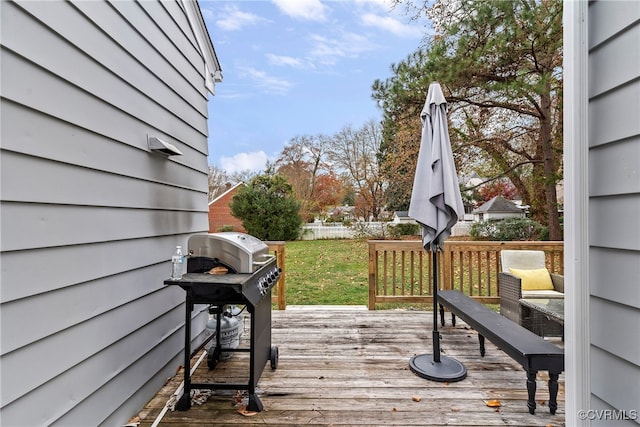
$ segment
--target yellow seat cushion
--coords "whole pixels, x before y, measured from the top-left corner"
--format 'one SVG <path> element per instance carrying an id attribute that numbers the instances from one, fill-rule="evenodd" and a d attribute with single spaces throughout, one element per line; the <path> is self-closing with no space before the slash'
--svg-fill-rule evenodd
<path id="1" fill-rule="evenodd" d="M 522 269 L 508 268 L 511 274 L 521 279 L 521 286 L 522 290 L 552 290 L 554 289 L 550 274 L 546 268 L 538 269 Z"/>

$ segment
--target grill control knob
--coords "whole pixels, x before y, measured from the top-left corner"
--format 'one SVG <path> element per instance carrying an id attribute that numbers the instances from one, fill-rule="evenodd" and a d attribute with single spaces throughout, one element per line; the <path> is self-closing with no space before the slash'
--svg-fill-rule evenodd
<path id="1" fill-rule="evenodd" d="M 268 285 L 265 278 L 263 277 L 259 279 L 258 284 L 259 291 L 262 296 L 264 296 L 266 293 L 268 286 Z"/>

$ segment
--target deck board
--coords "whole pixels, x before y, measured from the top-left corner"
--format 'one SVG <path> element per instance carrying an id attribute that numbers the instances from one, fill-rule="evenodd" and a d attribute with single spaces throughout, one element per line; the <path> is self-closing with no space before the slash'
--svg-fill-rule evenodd
<path id="1" fill-rule="evenodd" d="M 450 324 L 440 329 L 442 353 L 456 358 L 466 366 L 469 375 L 465 380 L 453 383 L 441 383 L 422 379 L 409 370 L 409 360 L 413 355 L 431 352 L 432 312 L 400 310 L 369 311 L 344 308 L 327 310 L 319 308 L 315 310 L 286 310 L 273 312 L 272 343 L 278 346 L 280 353 L 278 370 L 265 369 L 257 386 L 265 411 L 251 416 L 241 415 L 238 411 L 246 392 L 216 390 L 202 405 L 195 405 L 188 411 L 166 411 L 162 417 L 158 417 L 166 403 L 182 382 L 182 371 L 169 381 L 139 414 L 141 427 L 151 426 L 158 419 L 160 426 L 232 426 L 258 424 L 283 426 L 292 425 L 357 426 L 405 425 L 418 426 L 488 426 L 499 425 L 564 426 L 564 373 L 560 376 L 557 414 L 551 416 L 547 404 L 546 371 L 538 375 L 537 409 L 535 415 L 530 415 L 527 409 L 526 376 L 522 368 L 491 343 L 486 343 L 487 353 L 485 358 L 479 356 L 477 334 L 459 319 L 454 329 Z M 208 370 L 205 360 L 194 373 L 193 381 L 244 381 L 248 374 L 248 354 L 235 353 L 231 359 L 222 362 L 213 370 Z M 499 399 L 503 405 L 498 410 L 487 406 L 486 401 Z"/>

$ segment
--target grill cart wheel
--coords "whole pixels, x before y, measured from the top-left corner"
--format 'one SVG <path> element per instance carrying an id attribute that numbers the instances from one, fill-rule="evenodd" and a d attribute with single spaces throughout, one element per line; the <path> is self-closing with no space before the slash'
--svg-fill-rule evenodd
<path id="1" fill-rule="evenodd" d="M 277 369 L 278 365 L 279 351 L 277 346 L 273 346 L 271 347 L 270 356 L 270 365 L 273 370 Z"/>

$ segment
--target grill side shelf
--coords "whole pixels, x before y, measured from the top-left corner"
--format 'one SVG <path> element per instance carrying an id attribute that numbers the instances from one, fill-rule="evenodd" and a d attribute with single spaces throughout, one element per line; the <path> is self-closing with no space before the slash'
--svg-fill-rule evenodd
<path id="1" fill-rule="evenodd" d="M 164 285 L 178 285 L 182 287 L 185 286 L 189 287 L 195 284 L 205 283 L 208 284 L 231 285 L 237 284 L 242 285 L 253 275 L 248 273 L 214 275 L 206 273 L 187 273 L 180 279 L 169 279 L 164 281 Z"/>

